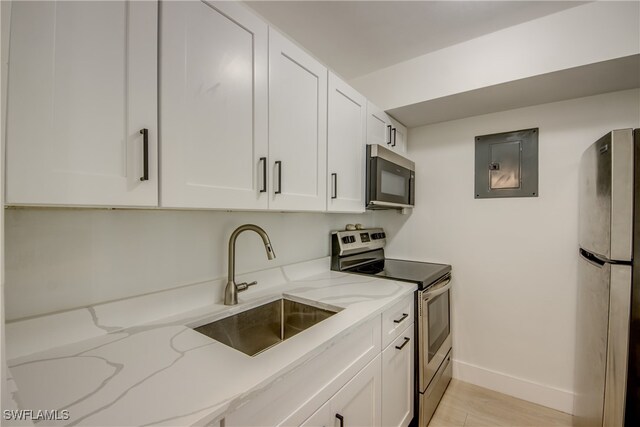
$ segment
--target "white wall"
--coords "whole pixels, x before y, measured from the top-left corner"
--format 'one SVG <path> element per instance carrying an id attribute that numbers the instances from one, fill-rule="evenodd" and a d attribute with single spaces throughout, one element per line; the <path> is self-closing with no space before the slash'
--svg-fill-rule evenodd
<path id="1" fill-rule="evenodd" d="M 244 232 L 237 240 L 236 272 L 240 273 L 253 271 L 330 255 L 330 230 L 342 229 L 347 222 L 373 225 L 373 214 L 272 213 L 204 211 L 55 209 L 35 209 L 10 209 L 5 211 L 5 253 L 6 257 L 5 312 L 7 320 L 64 310 L 210 280 L 227 276 L 228 237 L 234 229 L 243 223 L 254 223 L 264 228 L 270 236 L 277 259 L 267 261 L 264 246 L 258 235 L 251 232 Z"/>
<path id="2" fill-rule="evenodd" d="M 387 110 L 489 86 L 640 53 L 640 2 L 591 2 L 486 35 L 403 62 L 352 80 L 349 83 L 383 109 Z"/>
<path id="3" fill-rule="evenodd" d="M 454 375 L 462 379 L 568 412 L 572 409 L 577 267 L 577 205 L 578 165 L 581 154 L 588 145 L 613 128 L 640 127 L 640 90 L 630 90 L 486 115 L 410 129 L 408 154 L 416 163 L 416 207 L 410 217 L 385 214 L 379 219 L 391 237 L 387 255 L 393 257 L 444 262 L 453 264 L 453 315 Z M 474 136 L 527 128 L 539 127 L 539 198 L 474 199 Z"/>
<path id="4" fill-rule="evenodd" d="M 0 150 L 0 367 L 1 371 L 0 380 L 0 389 L 2 392 L 0 399 L 3 409 L 13 408 L 15 403 L 12 399 L 11 393 L 7 389 L 8 369 L 6 365 L 5 336 L 5 321 L 4 274 L 4 209 L 1 208 L 4 204 L 4 163 L 6 94 L 8 46 L 8 26 L 11 6 L 11 2 L 1 2 L 0 7 L 0 92 L 0 133 L 1 137 Z"/>

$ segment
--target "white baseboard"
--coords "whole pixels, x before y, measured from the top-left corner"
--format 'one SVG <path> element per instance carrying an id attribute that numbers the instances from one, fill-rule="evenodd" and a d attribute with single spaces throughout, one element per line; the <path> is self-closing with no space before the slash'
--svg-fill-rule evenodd
<path id="1" fill-rule="evenodd" d="M 531 402 L 567 413 L 572 414 L 574 395 L 571 391 L 563 390 L 511 376 L 507 374 L 491 370 L 453 359 L 453 377 L 460 380 Z"/>

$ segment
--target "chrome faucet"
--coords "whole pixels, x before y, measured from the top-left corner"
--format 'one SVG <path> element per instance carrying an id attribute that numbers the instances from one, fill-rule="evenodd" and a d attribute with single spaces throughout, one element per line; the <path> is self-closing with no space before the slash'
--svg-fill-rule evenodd
<path id="1" fill-rule="evenodd" d="M 263 241 L 267 254 L 267 259 L 272 260 L 276 257 L 273 251 L 270 240 L 266 232 L 261 227 L 251 224 L 245 224 L 234 230 L 230 237 L 229 242 L 228 267 L 228 281 L 225 288 L 224 297 L 224 305 L 236 305 L 238 302 L 238 292 L 244 291 L 250 286 L 257 285 L 256 281 L 249 283 L 245 283 L 235 284 L 235 245 L 238 235 L 245 231 L 250 230 L 259 234 Z"/>

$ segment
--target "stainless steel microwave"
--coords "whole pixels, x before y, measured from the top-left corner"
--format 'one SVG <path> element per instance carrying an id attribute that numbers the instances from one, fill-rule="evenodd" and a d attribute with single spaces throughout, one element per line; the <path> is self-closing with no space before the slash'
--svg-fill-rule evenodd
<path id="1" fill-rule="evenodd" d="M 366 169 L 366 209 L 397 209 L 414 207 L 415 201 L 415 163 L 408 159 L 378 144 L 371 144 L 366 147 L 367 160 Z"/>

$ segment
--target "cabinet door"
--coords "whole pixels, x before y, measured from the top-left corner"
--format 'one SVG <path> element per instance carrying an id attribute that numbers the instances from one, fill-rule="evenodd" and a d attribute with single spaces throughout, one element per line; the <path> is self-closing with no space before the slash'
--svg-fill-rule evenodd
<path id="1" fill-rule="evenodd" d="M 157 3 L 138 1 L 80 2 L 12 2 L 8 90 L 7 145 L 7 204 L 156 206 L 158 197 L 157 158 Z M 147 177 L 144 172 L 145 155 L 143 129 L 148 129 Z"/>
<path id="2" fill-rule="evenodd" d="M 340 420 L 338 416 L 342 416 L 342 426 L 381 426 L 381 357 L 379 354 L 372 362 L 360 372 L 335 395 L 332 399 L 332 412 L 335 418 L 335 425 L 340 427 Z"/>
<path id="3" fill-rule="evenodd" d="M 327 71 L 325 67 L 294 44 L 270 28 L 269 37 L 269 174 L 272 178 L 269 183 L 270 191 L 269 208 L 279 210 L 305 210 L 322 211 L 326 209 L 326 128 L 327 106 Z"/>
<path id="4" fill-rule="evenodd" d="M 392 135 L 392 127 L 389 116 L 383 111 L 368 101 L 367 108 L 367 144 L 378 144 L 390 148 Z"/>
<path id="5" fill-rule="evenodd" d="M 382 425 L 387 427 L 392 426 L 401 426 L 406 427 L 413 418 L 414 394 L 414 325 L 412 324 L 402 334 L 383 351 L 382 356 Z"/>
<path id="6" fill-rule="evenodd" d="M 366 99 L 331 72 L 329 73 L 328 120 L 328 210 L 346 212 L 364 212 L 364 163 L 366 132 Z"/>
<path id="7" fill-rule="evenodd" d="M 162 150 L 161 163 L 162 184 L 161 205 L 171 207 L 222 208 L 250 209 L 267 207 L 266 175 L 267 158 L 267 25 L 235 2 L 161 2 L 161 67 L 160 106 Z"/>
<path id="8" fill-rule="evenodd" d="M 252 397 L 251 401 L 225 416 L 226 427 L 251 425 L 280 426 L 297 426 L 307 419 L 322 405 L 326 402 L 362 369 L 368 365 L 381 351 L 380 318 L 376 317 L 358 327 L 345 337 L 337 341 L 325 351 L 289 372 L 263 392 Z"/>
<path id="9" fill-rule="evenodd" d="M 321 407 L 303 423 L 299 427 L 327 427 L 336 425 L 335 421 L 336 421 L 335 415 L 332 411 L 331 404 L 332 406 L 332 401 L 330 400 Z M 339 422 L 337 425 L 339 426 Z"/>
<path id="10" fill-rule="evenodd" d="M 399 153 L 406 153 L 406 143 L 407 131 L 406 127 L 392 118 L 390 118 L 391 123 L 392 127 L 391 144 L 389 146 L 391 149 Z"/>
<path id="11" fill-rule="evenodd" d="M 329 426 L 334 427 L 381 426 L 381 355 L 378 355 L 345 385 L 326 403 L 301 425 L 307 427 Z"/>

